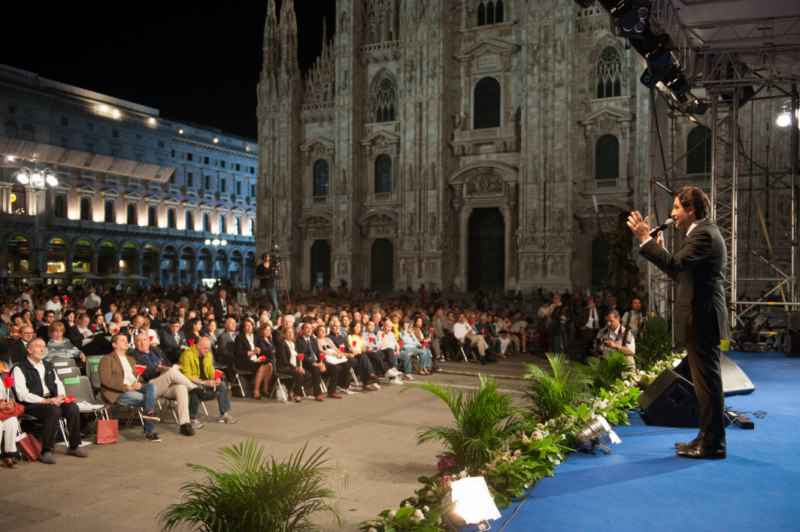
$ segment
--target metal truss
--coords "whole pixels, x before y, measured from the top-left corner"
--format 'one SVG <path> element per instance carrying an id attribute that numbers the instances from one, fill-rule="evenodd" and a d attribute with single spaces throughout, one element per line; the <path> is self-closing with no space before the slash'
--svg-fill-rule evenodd
<path id="1" fill-rule="evenodd" d="M 675 106 L 670 114 L 672 141 L 669 145 L 670 157 L 663 157 L 664 175 L 706 189 L 712 201 L 712 213 L 725 239 L 728 250 L 725 291 L 730 303 L 732 327 L 744 324 L 749 315 L 768 305 L 779 305 L 787 311 L 800 308 L 798 289 L 798 182 L 798 99 L 796 85 L 800 75 L 800 16 L 715 22 L 711 24 L 683 24 L 670 0 L 654 0 L 650 24 L 669 34 L 674 47 L 673 53 L 683 67 L 694 88 L 706 94 L 711 110 L 704 116 L 691 116 Z M 680 169 L 689 154 L 676 148 L 685 144 L 675 141 L 676 124 L 688 118 L 707 126 L 711 135 L 711 174 L 687 175 Z M 791 140 L 787 157 L 776 160 L 767 143 L 757 141 L 756 135 L 768 135 L 775 118 L 762 107 L 758 125 L 753 125 L 752 106 L 769 99 L 789 102 Z M 657 272 L 649 271 L 648 284 L 653 298 L 669 299 Z M 651 126 L 651 161 L 655 150 L 664 151 L 666 144 L 654 134 Z M 655 194 L 651 185 L 650 204 L 654 203 Z"/>

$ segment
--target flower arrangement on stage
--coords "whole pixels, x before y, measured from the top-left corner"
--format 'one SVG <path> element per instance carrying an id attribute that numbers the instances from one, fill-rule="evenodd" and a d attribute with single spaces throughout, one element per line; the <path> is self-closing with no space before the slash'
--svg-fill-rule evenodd
<path id="1" fill-rule="evenodd" d="M 638 397 L 662 370 L 673 365 L 680 356 L 668 351 L 654 354 L 643 371 L 630 371 L 625 355 L 616 352 L 601 359 L 589 359 L 586 364 L 570 363 L 564 355 L 547 353 L 550 372 L 528 364 L 526 377 L 529 381 L 525 404 L 517 408 L 509 396 L 500 392 L 494 379 L 481 376 L 478 388 L 467 393 L 433 383 L 414 385 L 436 395 L 447 405 L 453 415 L 454 425 L 447 427 L 426 427 L 419 433 L 418 442 L 441 441 L 447 451 L 438 457 L 437 471 L 433 476 L 418 478 L 422 486 L 413 496 L 401 502 L 400 509 L 382 511 L 377 518 L 360 525 L 363 532 L 427 532 L 457 530 L 458 526 L 448 518 L 454 508 L 450 498 L 450 488 L 453 482 L 468 476 L 483 476 L 496 505 L 502 509 L 521 497 L 538 481 L 554 474 L 556 468 L 579 443 L 577 434 L 597 416 L 603 416 L 612 426 L 628 424 L 628 411 L 638 407 Z M 662 348 L 655 337 L 653 344 Z"/>

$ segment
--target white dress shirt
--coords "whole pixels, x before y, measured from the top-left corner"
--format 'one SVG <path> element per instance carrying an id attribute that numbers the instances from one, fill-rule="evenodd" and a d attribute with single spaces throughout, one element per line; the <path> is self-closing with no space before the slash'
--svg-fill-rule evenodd
<path id="1" fill-rule="evenodd" d="M 117 355 L 119 359 L 122 366 L 124 372 L 124 376 L 123 383 L 129 386 L 133 386 L 137 380 L 137 376 L 134 372 L 126 356 L 119 357 L 119 355 Z"/>
<path id="2" fill-rule="evenodd" d="M 17 398 L 20 402 L 25 402 L 35 404 L 43 403 L 44 399 L 50 397 L 50 392 L 45 383 L 45 365 L 41 362 L 36 362 L 28 356 L 28 361 L 32 364 L 39 374 L 45 396 L 41 396 L 31 393 L 28 388 L 24 371 L 18 366 L 13 369 L 14 387 Z M 65 388 L 56 373 L 55 380 L 57 390 L 57 394 L 61 396 L 65 395 Z"/>

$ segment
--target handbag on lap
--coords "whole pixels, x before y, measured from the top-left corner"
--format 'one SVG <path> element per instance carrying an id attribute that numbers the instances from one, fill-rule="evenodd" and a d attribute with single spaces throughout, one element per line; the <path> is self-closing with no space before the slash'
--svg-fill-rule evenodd
<path id="1" fill-rule="evenodd" d="M 12 417 L 17 417 L 24 413 L 25 407 L 19 403 L 15 403 L 11 408 L 0 409 L 0 421 L 4 421 Z"/>

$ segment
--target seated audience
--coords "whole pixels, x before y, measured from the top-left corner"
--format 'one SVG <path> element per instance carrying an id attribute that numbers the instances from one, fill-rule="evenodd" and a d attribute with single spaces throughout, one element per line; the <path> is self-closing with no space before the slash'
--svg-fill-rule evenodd
<path id="1" fill-rule="evenodd" d="M 280 374 L 291 376 L 293 380 L 290 388 L 289 395 L 290 400 L 299 403 L 302 399 L 303 387 L 306 381 L 310 381 L 311 377 L 298 359 L 297 352 L 295 346 L 295 338 L 294 328 L 285 325 L 281 330 L 280 338 L 276 346 L 276 371 Z"/>
<path id="2" fill-rule="evenodd" d="M 253 387 L 252 391 L 254 399 L 260 400 L 262 397 L 262 390 L 268 386 L 272 373 L 271 359 L 268 359 L 266 353 L 262 354 L 261 347 L 259 346 L 257 337 L 254 331 L 254 323 L 251 319 L 247 318 L 242 323 L 241 329 L 234 342 L 234 358 L 236 368 L 248 371 L 253 374 Z"/>
<path id="3" fill-rule="evenodd" d="M 113 352 L 101 358 L 98 368 L 101 384 L 101 394 L 108 403 L 142 408 L 143 427 L 146 440 L 152 442 L 160 442 L 161 439 L 155 429 L 154 421 L 160 420 L 154 413 L 157 398 L 156 385 L 152 383 L 143 383 L 135 370 L 136 362 L 128 353 L 129 343 L 126 335 L 118 334 L 112 338 Z"/>
<path id="4" fill-rule="evenodd" d="M 321 384 L 323 373 L 327 379 L 328 397 L 338 399 L 343 398 L 336 391 L 339 380 L 339 376 L 340 366 L 333 364 L 326 365 L 320 347 L 312 333 L 312 326 L 310 322 L 306 322 L 301 325 L 301 333 L 295 342 L 295 348 L 298 354 L 302 353 L 304 357 L 302 361 L 303 368 L 310 374 L 313 385 L 315 401 L 324 401 Z"/>
<path id="5" fill-rule="evenodd" d="M 160 346 L 168 360 L 174 364 L 178 362 L 184 350 L 188 348 L 189 346 L 184 334 L 181 330 L 181 322 L 177 317 L 170 320 L 169 329 L 162 329 L 160 332 Z"/>
<path id="6" fill-rule="evenodd" d="M 56 436 L 59 429 L 59 419 L 65 419 L 68 433 L 68 445 L 67 454 L 82 458 L 88 457 L 87 453 L 81 448 L 80 419 L 80 412 L 75 402 L 64 402 L 66 394 L 64 386 L 51 363 L 45 360 L 45 342 L 37 337 L 28 343 L 28 356 L 14 366 L 13 372 L 15 396 L 25 408 L 25 413 L 35 418 L 42 426 L 42 452 L 38 460 L 46 464 L 56 464 L 53 454 Z M 29 332 L 33 337 L 33 328 Z"/>
<path id="7" fill-rule="evenodd" d="M 22 362 L 29 356 L 29 347 L 34 338 L 34 329 L 32 325 L 19 325 L 19 338 L 15 340 L 11 343 L 11 362 L 15 364 Z"/>
<path id="8" fill-rule="evenodd" d="M 46 348 L 46 360 L 51 361 L 58 359 L 74 359 L 76 363 L 85 363 L 86 359 L 85 354 L 71 343 L 72 342 L 64 337 L 65 327 L 62 322 L 53 322 L 49 327 L 48 335 L 50 339 L 47 343 Z"/>
<path id="9" fill-rule="evenodd" d="M 141 332 L 136 336 L 134 348 L 127 353 L 140 365 L 145 366 L 145 370 L 141 377 L 142 381 L 149 384 L 155 384 L 155 396 L 175 401 L 176 405 L 176 412 L 181 433 L 187 436 L 194 436 L 194 430 L 191 424 L 189 413 L 189 393 L 197 387 L 177 368 L 171 365 L 158 347 L 151 344 L 149 336 L 145 332 Z"/>
<path id="10" fill-rule="evenodd" d="M 411 330 L 409 321 L 404 321 L 401 326 L 400 335 L 400 341 L 402 345 L 401 349 L 413 356 L 417 356 L 419 361 L 418 366 L 417 373 L 421 375 L 430 375 L 431 359 L 431 352 L 421 344 Z"/>
<path id="11" fill-rule="evenodd" d="M 16 440 L 19 430 L 19 419 L 15 416 L 11 416 L 5 419 L 0 419 L 0 437 L 3 441 L 3 451 L 2 460 L 8 468 L 14 469 L 19 467 L 18 462 L 19 456 L 17 451 Z M 0 379 L 0 410 L 4 410 L 14 408 L 16 403 L 13 389 L 6 389 L 3 379 Z M 10 369 L 0 360 L 0 373 L 9 373 Z"/>
<path id="12" fill-rule="evenodd" d="M 213 356 L 210 350 L 210 341 L 206 338 L 200 338 L 195 345 L 184 350 L 180 357 L 180 364 L 181 372 L 193 383 L 209 392 L 216 392 L 220 414 L 218 421 L 222 423 L 233 424 L 237 421 L 230 413 L 231 408 L 228 393 L 228 386 L 224 379 L 216 378 Z M 201 398 L 194 392 L 190 397 L 189 412 L 193 428 L 200 424 L 197 418 Z"/>

